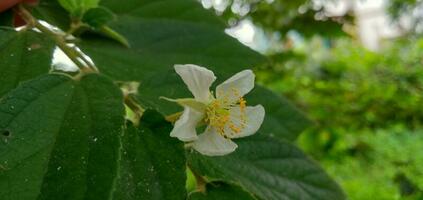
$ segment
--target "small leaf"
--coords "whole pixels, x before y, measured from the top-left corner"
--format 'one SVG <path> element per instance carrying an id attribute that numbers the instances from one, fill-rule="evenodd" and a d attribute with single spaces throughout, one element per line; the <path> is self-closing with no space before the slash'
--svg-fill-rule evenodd
<path id="1" fill-rule="evenodd" d="M 115 17 L 112 11 L 104 7 L 96 7 L 98 8 L 93 8 L 87 11 L 84 15 L 82 19 L 83 22 L 88 24 L 89 25 L 94 28 L 98 28 L 106 24 L 110 21 L 112 21 Z"/>
<path id="2" fill-rule="evenodd" d="M 5 29 L 0 29 L 0 97 L 1 97 L 10 90 L 16 87 L 19 83 L 36 77 L 42 74 L 48 73 L 50 69 L 53 52 L 55 46 L 53 42 L 41 34 L 30 30 L 19 32 L 12 29 Z"/>
<path id="3" fill-rule="evenodd" d="M 159 200 L 163 199 L 170 200 L 181 200 L 186 198 L 185 182 L 186 178 L 185 169 L 186 169 L 183 143 L 173 138 L 169 137 L 171 126 L 168 122 L 164 121 L 162 116 L 155 112 L 147 110 L 144 114 L 139 127 L 135 127 L 129 122 L 128 122 L 126 131 L 122 141 L 122 157 L 120 171 L 121 175 L 118 181 L 118 186 L 114 195 L 116 200 L 158 199 Z"/>
<path id="4" fill-rule="evenodd" d="M 212 180 L 220 180 L 239 184 L 248 191 L 256 195 L 261 199 L 272 200 L 343 200 L 345 197 L 342 191 L 336 183 L 332 181 L 324 171 L 313 162 L 308 159 L 301 151 L 294 146 L 286 142 L 281 142 L 274 139 L 258 135 L 257 136 L 235 140 L 239 146 L 235 152 L 227 156 L 219 157 L 206 157 L 194 152 L 188 153 L 188 160 L 194 171 L 207 177 Z"/>
<path id="5" fill-rule="evenodd" d="M 118 42 L 129 49 L 130 45 L 127 39 L 122 35 L 111 28 L 105 25 L 98 27 L 97 31 L 101 34 L 105 36 Z"/>
<path id="6" fill-rule="evenodd" d="M 255 200 L 255 198 L 238 186 L 228 184 L 219 182 L 213 182 L 207 185 L 207 189 L 205 193 L 199 192 L 195 192 L 189 195 L 189 196 L 188 200 Z"/>
<path id="7" fill-rule="evenodd" d="M 90 10 L 89 9 L 97 7 L 100 0 L 58 0 L 61 6 L 66 9 L 70 14 L 71 12 L 71 16 L 78 17 L 82 17 L 86 11 Z"/>
<path id="8" fill-rule="evenodd" d="M 120 139 L 124 122 L 124 113 L 123 98 L 120 90 L 107 78 L 94 74 L 84 76 L 78 81 L 64 75 L 53 74 L 43 76 L 23 84 L 11 92 L 0 101 L 0 131 L 7 134 L 0 135 L 0 198 L 6 200 L 61 199 L 80 200 L 84 199 L 99 200 L 110 199 L 118 170 Z"/>

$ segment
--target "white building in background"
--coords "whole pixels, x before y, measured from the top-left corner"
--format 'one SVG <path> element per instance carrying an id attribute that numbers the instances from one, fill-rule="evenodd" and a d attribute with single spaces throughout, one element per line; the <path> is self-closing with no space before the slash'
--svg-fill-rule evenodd
<path id="1" fill-rule="evenodd" d="M 413 13 L 408 16 L 401 18 L 399 23 L 395 23 L 390 17 L 387 12 L 387 4 L 389 0 L 314 0 L 315 6 L 319 8 L 323 7 L 325 11 L 326 16 L 330 17 L 343 16 L 351 12 L 355 17 L 355 23 L 357 34 L 363 45 L 370 50 L 376 51 L 380 49 L 382 40 L 391 39 L 401 35 L 411 28 L 412 20 L 419 13 Z M 261 30 L 257 29 L 248 19 L 244 22 L 240 22 L 239 26 L 227 30 L 227 33 L 239 39 L 243 43 L 248 46 L 259 51 L 263 51 L 263 42 Z M 219 0 L 202 0 L 204 6 L 209 8 L 213 6 L 217 10 L 225 8 L 227 1 Z M 420 15 L 423 15 L 422 11 Z"/>
<path id="2" fill-rule="evenodd" d="M 351 11 L 354 15 L 356 20 L 355 22 L 357 33 L 363 45 L 368 49 L 376 51 L 380 49 L 381 43 L 384 39 L 389 39 L 397 37 L 405 33 L 409 29 L 411 28 L 411 19 L 403 16 L 398 23 L 395 23 L 387 13 L 387 6 L 388 0 L 338 0 L 331 2 L 326 2 L 324 6 L 327 16 L 342 16 Z"/>

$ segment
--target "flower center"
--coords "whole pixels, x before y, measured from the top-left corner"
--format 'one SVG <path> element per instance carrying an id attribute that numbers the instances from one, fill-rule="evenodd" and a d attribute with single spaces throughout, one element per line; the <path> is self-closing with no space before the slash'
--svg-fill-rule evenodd
<path id="1" fill-rule="evenodd" d="M 233 103 L 229 103 L 225 98 L 221 100 L 215 99 L 207 106 L 206 111 L 206 115 L 205 120 L 208 124 L 216 129 L 222 136 L 227 137 L 228 135 L 237 134 L 241 132 L 244 127 L 245 129 L 246 123 L 246 113 L 245 115 L 246 101 L 240 96 L 239 100 Z M 231 115 L 231 110 L 235 107 L 239 107 L 239 115 Z M 229 133 L 226 131 L 230 131 Z"/>

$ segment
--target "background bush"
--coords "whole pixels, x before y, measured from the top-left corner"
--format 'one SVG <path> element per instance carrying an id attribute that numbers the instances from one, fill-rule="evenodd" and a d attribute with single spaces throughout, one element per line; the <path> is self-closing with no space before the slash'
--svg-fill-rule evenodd
<path id="1" fill-rule="evenodd" d="M 344 187 L 351 199 L 397 199 L 402 198 L 419 199 L 423 185 L 423 151 L 423 139 L 421 123 L 423 119 L 423 70 L 422 66 L 423 40 L 415 38 L 386 42 L 385 47 L 381 52 L 376 53 L 368 51 L 349 38 L 342 38 L 330 41 L 321 37 L 315 37 L 284 52 L 270 54 L 271 64 L 260 68 L 259 78 L 261 83 L 289 97 L 310 116 L 315 123 L 314 127 L 301 136 L 298 142 L 307 151 L 323 163 L 330 172 Z"/>

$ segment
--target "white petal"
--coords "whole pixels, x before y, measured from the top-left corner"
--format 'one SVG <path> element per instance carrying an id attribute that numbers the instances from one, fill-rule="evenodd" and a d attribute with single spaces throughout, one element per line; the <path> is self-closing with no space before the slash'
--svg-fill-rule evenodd
<path id="1" fill-rule="evenodd" d="M 230 138 L 237 138 L 244 137 L 252 135 L 257 132 L 263 122 L 265 115 L 265 110 L 263 106 L 262 105 L 258 105 L 253 107 L 249 106 L 245 108 L 245 124 L 244 128 L 241 129 L 241 132 L 237 133 L 233 132 L 229 127 L 225 127 L 225 135 Z M 242 124 L 240 107 L 235 107 L 230 110 L 230 115 L 231 123 L 237 127 L 242 127 Z"/>
<path id="2" fill-rule="evenodd" d="M 177 137 L 179 140 L 187 142 L 188 141 L 193 141 L 197 139 L 198 138 L 197 134 L 196 129 L 197 124 L 201 121 L 204 115 L 203 113 L 199 112 L 194 109 L 187 106 L 185 106 L 184 109 L 183 113 L 180 117 L 175 123 L 174 127 L 170 134 L 171 137 Z"/>
<path id="3" fill-rule="evenodd" d="M 237 147 L 237 145 L 229 139 L 227 139 L 222 136 L 213 128 L 208 127 L 204 133 L 200 135 L 199 135 L 198 139 L 194 141 L 193 146 L 194 149 L 200 153 L 204 155 L 211 156 L 220 156 L 228 154 L 234 151 Z"/>
<path id="4" fill-rule="evenodd" d="M 188 86 L 188 88 L 194 96 L 197 101 L 205 102 L 209 100 L 210 92 L 209 88 L 216 79 L 216 78 L 213 72 L 203 67 L 191 64 L 186 64 L 184 65 L 174 65 L 175 70 L 179 76 L 183 79 L 184 83 Z"/>
<path id="5" fill-rule="evenodd" d="M 254 88 L 254 83 L 255 77 L 254 73 L 250 70 L 244 70 L 240 72 L 239 72 L 218 86 L 217 85 L 216 91 L 216 95 L 217 99 L 224 99 L 229 101 L 230 102 L 234 102 L 249 92 Z"/>

